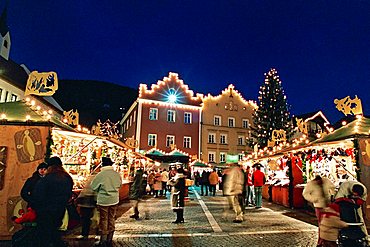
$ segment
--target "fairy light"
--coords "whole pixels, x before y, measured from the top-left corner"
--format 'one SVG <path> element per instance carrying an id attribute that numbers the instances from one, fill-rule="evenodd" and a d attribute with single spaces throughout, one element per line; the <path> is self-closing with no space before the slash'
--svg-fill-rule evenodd
<path id="1" fill-rule="evenodd" d="M 30 115 L 26 115 L 26 119 L 28 122 L 31 118 L 31 116 Z"/>
<path id="2" fill-rule="evenodd" d="M 6 115 L 5 113 L 2 113 L 0 116 L 2 120 L 5 120 L 7 116 Z"/>

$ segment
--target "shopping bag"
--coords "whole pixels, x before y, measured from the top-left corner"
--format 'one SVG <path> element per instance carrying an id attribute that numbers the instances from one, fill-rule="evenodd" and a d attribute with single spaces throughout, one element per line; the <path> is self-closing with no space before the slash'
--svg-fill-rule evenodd
<path id="1" fill-rule="evenodd" d="M 64 231 L 66 231 L 68 227 L 69 218 L 68 211 L 66 208 L 65 213 L 62 221 L 62 225 L 59 228 L 59 230 Z"/>
<path id="2" fill-rule="evenodd" d="M 148 183 L 146 187 L 146 192 L 150 192 L 151 190 L 150 185 Z"/>

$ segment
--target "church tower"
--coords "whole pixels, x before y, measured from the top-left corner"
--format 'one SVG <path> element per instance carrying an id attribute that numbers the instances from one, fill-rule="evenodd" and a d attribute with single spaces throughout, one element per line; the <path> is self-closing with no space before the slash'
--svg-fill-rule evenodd
<path id="1" fill-rule="evenodd" d="M 3 11 L 0 18 L 0 55 L 7 60 L 9 59 L 9 56 L 11 44 L 9 29 L 7 23 L 7 6 L 6 6 Z"/>

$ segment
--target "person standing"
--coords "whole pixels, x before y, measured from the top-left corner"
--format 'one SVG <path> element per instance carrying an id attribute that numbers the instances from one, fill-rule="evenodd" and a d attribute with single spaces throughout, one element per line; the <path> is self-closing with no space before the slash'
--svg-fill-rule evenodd
<path id="1" fill-rule="evenodd" d="M 147 178 L 147 184 L 149 185 L 150 189 L 149 193 L 147 194 L 152 195 L 156 194 L 155 193 L 154 191 L 155 175 L 154 170 L 150 170 L 150 171 Z"/>
<path id="2" fill-rule="evenodd" d="M 102 167 L 100 172 L 96 176 L 93 180 L 91 184 L 92 189 L 97 193 L 97 205 L 100 215 L 99 229 L 100 235 L 100 241 L 98 246 L 112 246 L 112 241 L 115 229 L 115 218 L 116 214 L 117 206 L 119 202 L 119 190 L 122 184 L 121 178 L 119 173 L 115 171 L 112 167 L 113 163 L 111 159 L 107 157 L 102 157 Z"/>
<path id="3" fill-rule="evenodd" d="M 165 196 L 166 198 L 167 187 L 167 183 L 169 179 L 169 173 L 165 170 L 167 169 L 164 169 L 161 174 L 162 176 L 162 187 L 161 196 Z"/>
<path id="4" fill-rule="evenodd" d="M 219 180 L 218 173 L 217 175 L 216 170 L 214 170 L 210 173 L 209 177 L 210 191 L 214 197 L 215 196 L 216 190 L 216 185 L 218 184 Z"/>
<path id="5" fill-rule="evenodd" d="M 335 187 L 333 183 L 327 178 L 317 175 L 314 179 L 308 182 L 305 187 L 302 194 L 305 200 L 312 203 L 315 209 L 315 213 L 318 220 L 319 228 L 318 246 L 321 246 L 323 241 L 320 236 L 320 223 L 322 219 L 322 213 L 323 209 L 327 207 L 331 200 L 331 198 L 334 194 Z"/>
<path id="6" fill-rule="evenodd" d="M 201 195 L 204 196 L 202 195 L 208 196 L 209 186 L 209 178 L 210 172 L 209 172 L 205 170 L 202 172 L 201 179 Z M 205 189 L 205 193 L 204 195 L 204 191 Z"/>
<path id="7" fill-rule="evenodd" d="M 73 181 L 70 175 L 65 170 L 59 157 L 53 156 L 46 162 L 49 164 L 45 177 L 39 180 L 34 189 L 33 194 L 34 200 L 33 205 L 35 208 L 37 215 L 37 225 L 36 234 L 40 242 L 40 246 L 63 246 L 65 245 L 61 238 L 59 228 L 62 224 L 68 202 L 72 195 Z"/>
<path id="8" fill-rule="evenodd" d="M 92 190 L 91 183 L 94 178 L 97 175 L 93 173 L 89 176 L 84 185 L 84 186 L 76 200 L 77 205 L 80 207 L 81 223 L 82 227 L 81 231 L 81 235 L 78 236 L 77 239 L 86 240 L 88 239 L 88 236 L 90 231 L 91 221 L 91 217 L 92 219 L 94 212 L 95 207 L 96 209 L 97 196 L 96 192 Z"/>
<path id="9" fill-rule="evenodd" d="M 143 170 L 140 168 L 136 170 L 136 171 L 133 182 L 130 188 L 130 198 L 133 202 L 133 204 L 134 214 L 129 217 L 132 218 L 133 218 L 137 220 L 139 219 L 139 210 L 138 206 L 140 201 L 144 194 L 145 187 L 143 185 Z"/>
<path id="10" fill-rule="evenodd" d="M 254 185 L 255 196 L 256 208 L 261 208 L 262 206 L 262 186 L 265 184 L 266 180 L 265 175 L 261 170 L 261 164 L 257 163 L 256 165 L 255 163 L 256 169 L 253 173 L 252 177 L 253 187 Z"/>
<path id="11" fill-rule="evenodd" d="M 253 187 L 252 177 L 252 173 L 250 167 L 251 166 L 247 166 L 246 171 L 247 178 L 246 187 L 246 206 L 255 206 L 254 185 Z"/>
<path id="12" fill-rule="evenodd" d="M 161 174 L 159 170 L 158 169 L 155 173 L 154 178 L 154 182 L 153 186 L 154 192 L 154 196 L 156 199 L 159 195 L 159 192 L 162 191 L 162 178 Z"/>
<path id="13" fill-rule="evenodd" d="M 239 199 L 243 192 L 244 182 L 245 184 L 244 178 L 244 174 L 238 164 L 234 164 L 227 172 L 226 180 L 225 181 L 223 186 L 224 192 L 224 196 L 225 194 L 228 198 L 229 204 L 231 204 L 236 215 L 235 219 L 232 221 L 235 223 L 239 223 L 243 222 L 243 211 L 240 204 Z"/>
<path id="14" fill-rule="evenodd" d="M 184 204 L 185 194 L 185 188 L 186 190 L 185 181 L 184 171 L 182 167 L 178 168 L 177 167 L 177 172 L 175 176 L 171 178 L 168 182 L 169 185 L 172 186 L 171 199 L 171 207 L 176 214 L 176 220 L 172 223 L 176 224 L 180 223 L 184 223 L 184 210 L 185 202 Z"/>
<path id="15" fill-rule="evenodd" d="M 33 191 L 36 185 L 39 180 L 45 177 L 48 165 L 44 162 L 43 162 L 38 165 L 38 166 L 36 170 L 32 175 L 31 177 L 27 179 L 21 190 L 21 198 L 27 202 L 27 208 L 32 207 L 30 208 L 34 208 L 33 203 Z"/>

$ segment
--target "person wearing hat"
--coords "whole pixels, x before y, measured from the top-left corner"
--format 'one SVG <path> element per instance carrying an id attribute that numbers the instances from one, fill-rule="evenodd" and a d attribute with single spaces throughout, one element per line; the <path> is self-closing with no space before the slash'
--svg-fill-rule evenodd
<path id="1" fill-rule="evenodd" d="M 37 183 L 33 192 L 34 198 L 34 204 L 37 216 L 37 225 L 36 236 L 40 241 L 40 246 L 63 246 L 64 242 L 62 241 L 60 232 L 58 228 L 62 225 L 67 205 L 72 195 L 73 181 L 70 175 L 64 170 L 61 158 L 54 156 L 47 160 L 48 168 L 45 177 Z"/>
<path id="2" fill-rule="evenodd" d="M 91 183 L 91 187 L 97 194 L 97 206 L 100 213 L 99 231 L 100 233 L 100 242 L 96 245 L 101 246 L 112 246 L 112 241 L 115 229 L 115 218 L 118 202 L 119 204 L 119 190 L 122 184 L 121 177 L 119 173 L 115 171 L 112 167 L 113 163 L 111 159 L 107 157 L 102 157 L 102 167 L 100 172 L 94 178 Z"/>
<path id="3" fill-rule="evenodd" d="M 33 208 L 32 202 L 33 200 L 33 191 L 37 182 L 45 176 L 48 165 L 44 162 L 43 162 L 38 165 L 36 170 L 32 175 L 32 176 L 27 179 L 21 190 L 21 198 L 27 202 L 27 208 L 29 208 L 29 207 Z"/>

